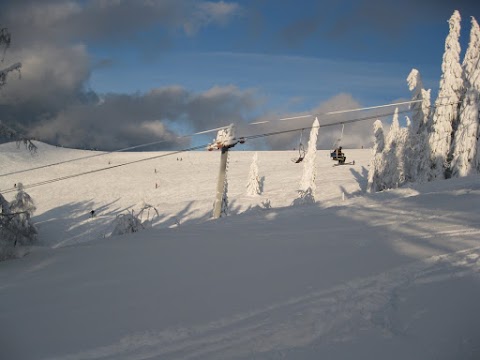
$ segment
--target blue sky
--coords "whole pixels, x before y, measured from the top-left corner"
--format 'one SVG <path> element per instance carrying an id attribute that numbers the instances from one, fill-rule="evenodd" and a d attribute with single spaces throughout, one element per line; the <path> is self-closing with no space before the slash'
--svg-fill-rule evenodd
<path id="1" fill-rule="evenodd" d="M 405 79 L 412 67 L 416 67 L 421 71 L 426 86 L 435 91 L 438 85 L 445 38 L 448 32 L 447 20 L 457 6 L 453 4 L 437 14 L 422 15 L 409 21 L 407 10 L 402 15 L 404 24 L 388 26 L 388 19 L 381 25 L 364 24 L 335 30 L 362 2 L 344 1 L 338 6 L 325 10 L 319 1 L 305 0 L 301 1 L 238 1 L 239 8 L 227 23 L 203 28 L 191 36 L 179 30 L 169 34 L 169 44 L 157 51 L 140 46 L 99 43 L 92 45 L 92 54 L 99 59 L 111 59 L 111 66 L 95 69 L 90 80 L 91 89 L 101 92 L 131 92 L 172 85 L 180 85 L 195 91 L 204 91 L 212 87 L 232 84 L 241 88 L 254 88 L 264 98 L 270 108 L 279 112 L 308 110 L 340 92 L 350 93 L 364 105 L 388 102 L 409 95 Z M 141 34 L 144 44 L 154 47 L 164 29 L 155 29 Z M 468 17 L 464 16 L 462 50 L 468 45 Z M 393 6 L 390 13 L 382 9 L 371 17 L 396 17 Z M 334 36 L 333 31 L 341 32 Z"/>
<path id="2" fill-rule="evenodd" d="M 191 0 L 43 0 L 7 0 L 0 18 L 0 25 L 9 27 L 14 41 L 8 53 L 7 61 L 23 61 L 22 80 L 11 79 L 3 100 L 4 121 L 14 120 L 38 138 L 70 146 L 114 149 L 162 138 L 166 140 L 166 148 L 179 143 L 176 139 L 178 132 L 198 131 L 216 127 L 230 121 L 242 124 L 264 117 L 272 118 L 331 109 L 341 109 L 382 104 L 410 97 L 405 78 L 413 67 L 421 72 L 426 87 L 435 95 L 439 84 L 444 43 L 448 30 L 447 21 L 456 8 L 463 15 L 461 45 L 464 52 L 468 43 L 469 16 L 480 18 L 480 5 L 475 1 L 352 0 L 328 1 L 259 0 L 219 1 Z M 281 148 L 292 139 L 270 145 Z"/>

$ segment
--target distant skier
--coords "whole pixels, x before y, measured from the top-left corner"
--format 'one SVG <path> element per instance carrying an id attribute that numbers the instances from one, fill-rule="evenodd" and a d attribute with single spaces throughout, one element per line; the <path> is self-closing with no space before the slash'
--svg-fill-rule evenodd
<path id="1" fill-rule="evenodd" d="M 92 209 L 90 212 L 90 216 L 91 215 L 90 217 L 92 218 L 95 217 L 95 210 Z"/>

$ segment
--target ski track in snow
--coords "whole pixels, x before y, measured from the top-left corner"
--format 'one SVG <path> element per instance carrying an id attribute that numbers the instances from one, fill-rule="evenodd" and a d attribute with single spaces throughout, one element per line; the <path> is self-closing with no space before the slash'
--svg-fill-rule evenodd
<path id="1" fill-rule="evenodd" d="M 387 254 L 376 244 L 389 244 L 396 253 L 410 260 L 385 266 L 363 278 L 354 271 L 330 288 L 309 287 L 297 297 L 276 298 L 255 307 L 243 307 L 254 311 L 230 312 L 223 318 L 213 315 L 178 326 L 159 323 L 143 331 L 141 326 L 123 331 L 92 344 L 83 344 L 79 332 L 73 337 L 79 347 L 60 347 L 54 342 L 38 347 L 45 354 L 58 354 L 55 360 L 126 359 L 181 359 L 272 358 L 289 357 L 291 349 L 335 344 L 348 345 L 370 330 L 399 339 L 415 327 L 414 320 L 399 319 L 403 293 L 411 294 L 424 285 L 477 276 L 480 270 L 480 228 L 477 216 L 480 186 L 476 177 L 417 185 L 413 188 L 396 189 L 372 195 L 365 194 L 367 164 L 371 154 L 369 150 L 352 151 L 358 165 L 332 168 L 330 157 L 318 155 L 317 206 L 289 207 L 295 199 L 302 168 L 290 161 L 291 152 L 260 154 L 260 176 L 266 176 L 264 193 L 258 197 L 248 197 L 244 195 L 247 170 L 251 162 L 251 153 L 232 152 L 229 165 L 229 198 L 232 214 L 257 211 L 262 202 L 271 202 L 273 210 L 259 213 L 276 227 L 291 218 L 318 221 L 315 226 L 299 229 L 304 237 L 314 236 L 321 227 L 327 245 L 339 235 L 356 240 L 347 244 L 379 251 L 371 255 L 377 259 Z M 110 223 L 118 213 L 137 208 L 145 201 L 161 209 L 161 217 L 155 225 L 157 229 L 175 226 L 177 219 L 182 225 L 185 237 L 197 235 L 198 229 L 184 226 L 207 222 L 210 216 L 218 168 L 218 156 L 207 153 L 185 154 L 182 164 L 170 158 L 104 173 L 99 178 L 88 176 L 55 183 L 55 196 L 50 196 L 48 187 L 31 188 L 31 195 L 39 202 L 36 216 L 43 244 L 57 250 L 58 258 L 48 257 L 22 271 L 29 276 L 62 259 L 62 247 L 76 246 L 104 238 L 110 232 Z M 27 184 L 62 176 L 103 167 L 111 160 L 114 165 L 149 155 L 138 153 L 122 153 L 36 172 L 34 177 L 24 175 L 11 175 L 0 178 L 0 188 L 8 188 L 21 181 Z M 44 144 L 35 159 L 7 143 L 0 154 L 4 173 L 11 171 L 93 153 L 53 148 Z M 251 216 L 222 219 L 223 223 L 232 223 L 224 229 L 248 229 L 252 225 Z M 278 234 L 253 222 L 254 229 L 262 229 L 257 238 L 267 239 Z M 423 304 L 414 303 L 414 317 L 424 311 Z M 47 316 L 62 316 L 53 305 Z M 468 327 L 464 334 L 475 340 L 475 333 Z M 92 208 L 99 212 L 93 220 L 88 215 Z M 431 334 L 434 324 L 419 330 Z M 447 339 L 447 344 L 457 349 L 455 341 Z M 0 284 L 4 290 L 17 284 Z M 329 250 L 320 246 L 311 249 L 317 251 Z M 375 338 L 376 344 L 382 345 L 382 339 Z M 369 236 L 372 231 L 380 233 L 375 237 Z M 22 285 L 22 272 L 17 282 Z M 437 348 L 443 340 L 436 339 Z M 65 272 L 71 268 L 59 266 Z M 158 311 L 153 307 L 144 311 Z"/>
<path id="2" fill-rule="evenodd" d="M 136 333 L 123 338 L 117 343 L 78 353 L 52 358 L 56 360 L 119 359 L 128 360 L 155 359 L 173 358 L 180 359 L 218 359 L 253 356 L 257 354 L 275 351 L 279 354 L 286 349 L 313 344 L 339 342 L 356 336 L 358 329 L 378 328 L 387 335 L 402 335 L 409 324 L 397 324 L 393 318 L 400 294 L 410 288 L 422 284 L 480 274 L 480 246 L 411 263 L 381 274 L 348 282 L 330 289 L 295 298 L 255 311 L 240 314 L 203 325 L 168 329 L 163 331 Z"/>

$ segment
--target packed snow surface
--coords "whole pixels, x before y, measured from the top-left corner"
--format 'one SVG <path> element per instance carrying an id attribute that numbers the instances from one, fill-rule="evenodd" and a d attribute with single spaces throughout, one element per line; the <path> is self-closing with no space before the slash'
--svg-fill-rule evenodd
<path id="1" fill-rule="evenodd" d="M 155 153 L 114 153 L 26 172 L 17 171 L 101 153 L 52 147 L 40 143 L 38 153 L 33 156 L 11 144 L 0 145 L 0 189 L 9 189 L 21 181 L 38 206 L 34 219 L 39 231 L 39 243 L 22 258 L 0 262 L 0 359 L 53 359 L 57 360 L 126 359 L 480 359 L 480 218 L 480 176 L 436 182 L 369 195 L 365 191 L 371 150 L 345 150 L 347 161 L 355 160 L 355 164 L 333 167 L 327 151 L 317 151 L 316 205 L 291 206 L 297 197 L 303 164 L 292 163 L 298 152 L 258 152 L 258 167 L 263 189 L 261 196 L 246 196 L 246 185 L 253 152 L 230 151 L 228 170 L 229 217 L 211 220 L 220 156 L 218 152 L 195 152 L 174 154 L 124 166 L 114 166 L 159 155 Z M 110 237 L 116 215 L 141 209 L 147 203 L 158 209 L 159 216 L 148 215 L 154 226 L 136 234 Z M 113 168 L 28 189 L 31 184 L 107 167 Z M 4 194 L 11 201 L 14 192 Z M 98 214 L 91 219 L 91 209 Z"/>

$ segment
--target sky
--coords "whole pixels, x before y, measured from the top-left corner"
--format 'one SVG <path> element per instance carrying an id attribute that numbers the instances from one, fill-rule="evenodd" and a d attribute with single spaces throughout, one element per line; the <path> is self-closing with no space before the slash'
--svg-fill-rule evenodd
<path id="1" fill-rule="evenodd" d="M 291 1 L 258 0 L 226 1 L 178 0 L 7 0 L 1 2 L 0 25 L 9 29 L 13 39 L 0 68 L 18 61 L 22 63 L 21 77 L 10 73 L 7 84 L 0 89 L 0 120 L 19 131 L 49 143 L 71 147 L 113 150 L 164 139 L 154 150 L 175 149 L 207 141 L 215 135 L 187 140 L 178 136 L 234 123 L 238 126 L 240 134 L 247 135 L 274 131 L 280 127 L 275 122 L 259 127 L 246 125 L 254 121 L 306 114 L 320 114 L 326 111 L 377 105 L 411 98 L 405 79 L 412 68 L 417 68 L 434 97 L 438 88 L 449 17 L 457 8 L 462 16 L 462 52 L 467 48 L 471 16 L 480 19 L 480 4 L 476 1 L 395 1 L 391 0 Z M 345 127 L 344 146 L 369 146 L 372 134 L 371 121 Z M 283 136 L 272 137 L 246 145 L 251 149 L 290 149 L 298 145 L 298 133 L 289 133 Z M 340 130 L 331 128 L 320 132 L 319 148 L 328 148 Z M 281 124 L 283 129 L 293 129 L 311 125 L 312 119 Z M 321 124 L 340 120 L 320 117 Z M 354 112 L 349 118 L 366 115 Z"/>

